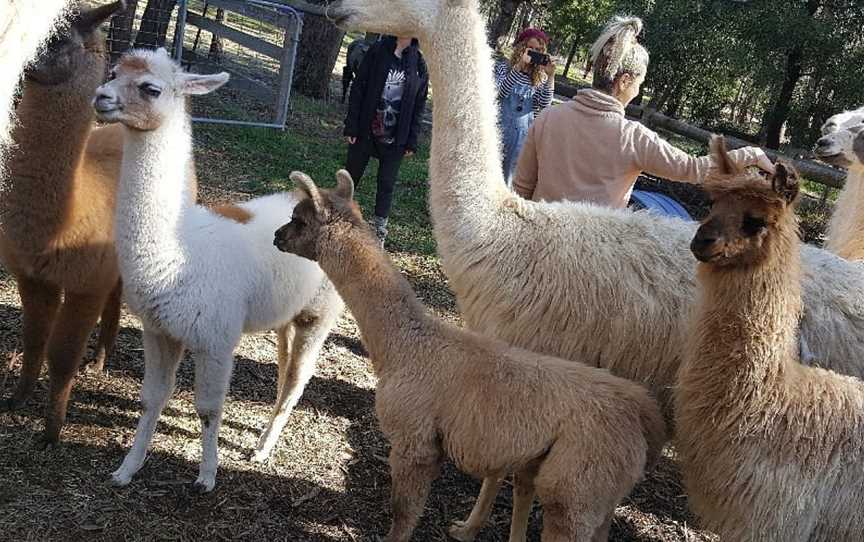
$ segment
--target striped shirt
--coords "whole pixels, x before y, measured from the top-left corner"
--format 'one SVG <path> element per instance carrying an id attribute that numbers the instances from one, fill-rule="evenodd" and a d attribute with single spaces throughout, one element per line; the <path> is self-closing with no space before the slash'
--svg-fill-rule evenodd
<path id="1" fill-rule="evenodd" d="M 532 87 L 532 81 L 529 75 L 511 68 L 509 64 L 504 60 L 500 60 L 495 65 L 495 79 L 498 90 L 498 97 L 501 102 L 509 97 L 514 87 L 518 83 Z M 553 94 L 548 79 L 542 83 L 537 87 L 532 100 L 532 109 L 535 116 L 551 104 Z"/>

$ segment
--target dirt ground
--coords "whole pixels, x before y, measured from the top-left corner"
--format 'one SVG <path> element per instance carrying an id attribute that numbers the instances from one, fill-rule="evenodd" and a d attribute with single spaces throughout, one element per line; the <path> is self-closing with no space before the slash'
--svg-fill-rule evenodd
<path id="1" fill-rule="evenodd" d="M 377 427 L 373 409 L 375 381 L 352 317 L 346 313 L 326 344 L 315 375 L 296 408 L 270 463 L 256 465 L 247 460 L 276 396 L 275 336 L 265 333 L 245 337 L 239 346 L 220 439 L 220 469 L 215 492 L 201 497 L 188 490 L 197 473 L 200 430 L 194 411 L 191 359 L 184 360 L 179 370 L 178 389 L 162 417 L 146 465 L 128 488 L 113 488 L 107 481 L 131 443 L 139 412 L 138 396 L 143 374 L 143 354 L 138 321 L 124 312 L 117 351 L 104 374 L 81 373 L 75 386 L 61 445 L 45 451 L 34 446 L 42 425 L 41 414 L 46 396 L 44 383 L 23 410 L 0 414 L 0 540 L 203 540 L 370 541 L 385 533 L 389 522 L 387 444 Z M 611 541 L 711 541 L 711 536 L 694 528 L 673 459 L 667 458 L 616 512 Z M 480 484 L 447 465 L 436 483 L 414 541 L 444 541 L 450 521 L 466 517 Z M 0 278 L 0 361 L 8 360 L 0 370 L 0 394 L 9 394 L 17 379 L 21 308 L 12 279 L 3 274 Z M 398 252 L 393 256 L 426 303 L 438 314 L 456 321 L 455 304 L 435 258 Z M 478 541 L 505 541 L 509 527 L 510 495 L 507 487 L 497 500 L 493 517 Z M 536 505 L 528 539 L 538 541 L 543 513 Z M 204 200 L 231 199 L 231 193 L 203 185 Z"/>

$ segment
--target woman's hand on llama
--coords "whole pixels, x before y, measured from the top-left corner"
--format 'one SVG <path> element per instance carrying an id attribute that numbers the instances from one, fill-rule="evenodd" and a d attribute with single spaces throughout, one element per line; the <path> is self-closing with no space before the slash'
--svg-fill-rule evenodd
<path id="1" fill-rule="evenodd" d="M 775 167 L 773 163 L 764 151 L 760 148 L 753 147 L 754 150 L 757 156 L 757 160 L 755 165 L 760 169 L 770 174 L 775 174 Z"/>

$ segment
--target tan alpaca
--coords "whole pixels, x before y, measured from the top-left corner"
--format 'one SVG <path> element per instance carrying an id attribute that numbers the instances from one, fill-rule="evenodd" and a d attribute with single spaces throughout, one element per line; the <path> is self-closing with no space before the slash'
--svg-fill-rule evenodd
<path id="1" fill-rule="evenodd" d="M 690 245 L 700 262 L 697 273 L 701 288 L 676 395 L 677 446 L 691 506 L 708 528 L 718 533 L 723 541 L 864 541 L 864 381 L 799 364 L 796 334 L 802 307 L 798 223 L 793 209 L 798 190 L 797 172 L 780 163 L 770 183 L 753 174 L 737 172 L 719 138 L 711 146 L 723 168 L 706 186 L 715 203 Z"/>
<path id="2" fill-rule="evenodd" d="M 339 171 L 337 191 L 318 190 L 310 178 L 296 172 L 291 176 L 309 197 L 294 208 L 293 219 L 276 233 L 275 244 L 282 250 L 319 262 L 356 318 L 379 380 L 376 393 L 376 411 L 382 430 L 391 443 L 392 525 L 386 541 L 409 541 L 441 462 L 447 457 L 468 474 L 495 480 L 514 472 L 514 506 L 510 541 L 523 541 L 535 492 L 544 508 L 543 541 L 577 541 L 606 540 L 615 505 L 628 494 L 660 452 L 667 433 L 657 405 L 644 388 L 595 368 L 522 350 L 445 323 L 431 316 L 376 242 L 352 200 L 353 184 L 347 172 Z M 472 540 L 488 517 L 498 484 L 485 485 L 480 504 L 468 521 L 452 528 L 450 533 L 461 540 Z"/>
<path id="3" fill-rule="evenodd" d="M 122 133 L 113 127 L 97 131 L 90 138 L 93 116 L 90 99 L 105 74 L 104 39 L 97 26 L 124 5 L 119 2 L 80 12 L 72 17 L 69 27 L 27 71 L 22 100 L 18 108 L 19 123 L 11 133 L 15 145 L 8 162 L 9 180 L 0 197 L 0 260 L 16 278 L 22 302 L 24 358 L 21 377 L 7 407 L 18 407 L 31 394 L 47 351 L 51 384 L 44 437 L 46 444 L 57 440 L 63 423 L 73 379 L 85 349 L 88 336 L 101 315 L 102 321 L 96 364 L 100 370 L 115 341 L 119 317 L 121 291 L 113 243 L 113 210 L 122 146 Z"/>

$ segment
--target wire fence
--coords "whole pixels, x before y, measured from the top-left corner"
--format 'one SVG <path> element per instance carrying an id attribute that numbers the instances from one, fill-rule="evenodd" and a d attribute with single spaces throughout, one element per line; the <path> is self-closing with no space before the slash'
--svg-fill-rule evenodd
<path id="1" fill-rule="evenodd" d="M 302 16 L 290 7 L 265 0 L 128 0 L 126 12 L 113 17 L 107 29 L 107 43 L 112 62 L 129 49 L 165 47 L 186 69 L 199 73 L 229 72 L 232 77 L 228 85 L 216 93 L 194 100 L 192 104 L 194 121 L 277 127 L 282 128 L 287 118 L 296 52 L 302 27 Z"/>

